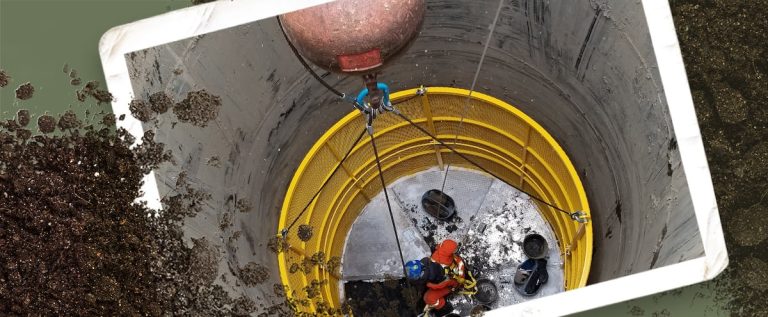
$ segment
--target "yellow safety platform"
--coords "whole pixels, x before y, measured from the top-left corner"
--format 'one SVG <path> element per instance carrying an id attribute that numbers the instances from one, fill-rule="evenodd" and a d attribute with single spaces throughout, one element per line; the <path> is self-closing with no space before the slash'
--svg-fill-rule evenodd
<path id="1" fill-rule="evenodd" d="M 405 116 L 508 183 L 567 211 L 584 211 L 590 220 L 588 201 L 582 183 L 571 161 L 558 143 L 542 126 L 513 106 L 497 98 L 463 89 L 443 87 L 428 87 L 425 95 L 418 95 L 416 88 L 391 94 L 392 102 L 404 101 L 396 106 Z M 369 137 L 365 135 L 352 150 L 349 156 L 286 237 L 292 248 L 278 254 L 281 281 L 287 286 L 287 295 L 297 303 L 300 311 L 315 312 L 319 306 L 340 307 L 340 274 L 320 265 L 314 265 L 309 273 L 296 269 L 305 259 L 322 252 L 325 260 L 341 256 L 347 235 L 355 220 L 372 198 L 382 190 Z M 400 178 L 437 166 L 451 165 L 471 169 L 478 169 L 394 114 L 386 113 L 376 118 L 373 125 L 385 180 L 389 184 Z M 333 125 L 311 148 L 296 171 L 286 194 L 279 222 L 278 233 L 295 219 L 326 180 L 365 127 L 365 118 L 356 110 Z M 586 286 L 591 263 L 593 240 L 591 221 L 582 224 L 571 219 L 569 215 L 537 202 L 540 211 L 551 226 L 563 251 L 565 290 Z M 296 236 L 296 228 L 302 224 L 312 225 L 314 236 L 305 243 Z M 319 295 L 308 299 L 306 288 L 320 288 Z"/>

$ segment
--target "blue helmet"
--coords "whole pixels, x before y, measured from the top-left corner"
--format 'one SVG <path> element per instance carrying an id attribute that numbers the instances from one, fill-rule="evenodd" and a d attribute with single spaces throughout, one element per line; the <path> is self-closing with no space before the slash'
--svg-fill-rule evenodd
<path id="1" fill-rule="evenodd" d="M 415 280 L 420 279 L 423 273 L 423 266 L 420 260 L 412 260 L 408 262 L 407 262 L 405 266 L 406 266 L 406 270 L 408 279 Z"/>

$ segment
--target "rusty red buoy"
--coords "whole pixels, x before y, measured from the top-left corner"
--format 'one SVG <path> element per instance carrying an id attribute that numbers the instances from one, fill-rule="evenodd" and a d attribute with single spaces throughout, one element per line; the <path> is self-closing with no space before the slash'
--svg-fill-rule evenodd
<path id="1" fill-rule="evenodd" d="M 339 0 L 333 2 L 286 14 L 280 17 L 285 31 L 289 38 L 303 56 L 322 68 L 335 72 L 354 73 L 363 73 L 375 71 L 405 48 L 418 35 L 426 10 L 425 0 Z"/>

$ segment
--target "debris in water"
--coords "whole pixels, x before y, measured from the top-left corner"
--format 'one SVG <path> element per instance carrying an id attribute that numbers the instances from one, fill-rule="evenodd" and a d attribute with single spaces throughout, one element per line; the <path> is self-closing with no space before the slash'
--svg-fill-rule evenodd
<path id="1" fill-rule="evenodd" d="M 306 242 L 310 240 L 313 234 L 313 227 L 309 225 L 305 224 L 303 224 L 298 227 L 298 232 L 297 234 L 300 240 Z"/>
<path id="2" fill-rule="evenodd" d="M 224 212 L 222 215 L 222 219 L 220 220 L 219 227 L 222 231 L 231 226 L 232 226 L 232 215 L 228 212 Z"/>
<path id="3" fill-rule="evenodd" d="M 319 296 L 320 294 L 321 287 L 327 283 L 327 281 L 312 280 L 309 285 L 304 288 L 307 294 L 307 297 L 311 299 L 311 298 L 315 298 Z"/>
<path id="4" fill-rule="evenodd" d="M 33 95 L 35 90 L 31 83 L 28 82 L 21 85 L 17 88 L 15 92 L 16 94 L 16 98 L 20 100 L 26 100 L 31 99 Z"/>
<path id="5" fill-rule="evenodd" d="M 204 238 L 196 239 L 192 238 L 193 246 L 191 250 L 190 265 L 190 278 L 205 284 L 212 284 L 216 278 L 218 269 L 218 253 L 214 246 L 209 241 Z"/>
<path id="6" fill-rule="evenodd" d="M 29 123 L 31 119 L 30 116 L 29 110 L 23 109 L 22 109 L 17 112 L 16 119 L 18 123 L 21 127 L 26 127 Z"/>
<path id="7" fill-rule="evenodd" d="M 58 125 L 59 129 L 63 130 L 67 130 L 76 129 L 81 127 L 82 123 L 78 118 L 76 114 L 72 110 L 68 110 L 59 118 Z"/>
<path id="8" fill-rule="evenodd" d="M 242 281 L 248 286 L 251 287 L 256 286 L 266 281 L 269 277 L 269 270 L 265 266 L 255 262 L 249 262 L 244 268 L 240 269 L 239 276 Z"/>
<path id="9" fill-rule="evenodd" d="M 276 296 L 280 297 L 284 297 L 286 293 L 285 290 L 285 286 L 280 284 L 274 284 L 273 287 L 273 291 Z"/>
<path id="10" fill-rule="evenodd" d="M 111 127 L 115 125 L 116 123 L 116 118 L 114 114 L 110 113 L 109 114 L 105 114 L 102 119 L 101 122 L 104 126 Z"/>
<path id="11" fill-rule="evenodd" d="M 18 139 L 20 139 L 25 142 L 32 136 L 31 131 L 27 129 L 26 129 L 21 128 L 16 130 L 16 134 Z"/>
<path id="12" fill-rule="evenodd" d="M 25 315 L 133 315 L 142 312 L 151 315 L 161 315 L 163 311 L 173 311 L 185 314 L 194 310 L 216 314 L 209 309 L 218 310 L 230 301 L 225 292 L 218 292 L 211 286 L 196 284 L 188 279 L 189 265 L 178 225 L 168 222 L 165 216 L 150 219 L 145 216 L 148 212 L 145 206 L 132 203 L 138 195 L 144 174 L 136 166 L 136 156 L 127 143 L 110 130 L 89 125 L 81 129 L 79 119 L 72 113 L 61 116 L 60 125 L 71 132 L 53 136 L 36 136 L 28 143 L 15 142 L 13 134 L 2 132 L 5 146 L 0 147 L 0 161 L 5 162 L 0 173 L 0 190 L 5 196 L 0 201 L 0 210 L 13 210 L 13 217 L 0 212 L 0 240 L 4 244 L 0 251 L 0 267 L 4 269 L 2 288 L 14 290 L 14 296 L 7 296 L 0 290 L 0 314 Z M 37 118 L 40 133 L 54 133 L 57 123 L 53 116 L 45 114 Z M 1 130 L 24 130 L 3 123 Z M 190 294 L 194 292 L 200 296 L 179 298 L 179 292 Z M 176 211 L 168 208 L 162 215 L 171 215 Z"/>
<path id="13" fill-rule="evenodd" d="M 27 110 L 17 111 L 15 120 L 0 120 L 0 191 L 0 241 L 0 265 L 3 269 L 0 286 L 0 315 L 160 315 L 169 311 L 182 315 L 226 316 L 255 314 L 256 307 L 252 300 L 244 297 L 231 298 L 222 286 L 212 284 L 218 275 L 219 251 L 207 239 L 192 239 L 193 248 L 186 247 L 182 226 L 185 217 L 193 217 L 206 206 L 211 196 L 183 181 L 162 200 L 164 210 L 160 213 L 134 201 L 141 195 L 142 180 L 149 171 L 172 158 L 162 143 L 154 141 L 154 130 L 146 131 L 139 146 L 130 148 L 136 139 L 123 128 L 113 129 L 116 115 L 108 114 L 91 122 L 88 115 L 81 119 L 71 109 L 57 118 L 47 114 L 37 117 L 38 130 L 45 135 L 34 135 L 25 128 L 33 119 Z M 90 82 L 77 93 L 83 102 L 88 95 L 99 101 L 112 100 L 108 91 L 98 89 L 98 82 Z M 242 274 L 250 284 L 269 279 L 266 267 L 245 266 Z M 279 298 L 268 312 L 286 315 L 292 312 L 290 302 Z M 19 99 L 28 99 L 35 90 L 26 84 L 19 87 Z M 68 133 L 54 135 L 57 128 Z M 66 65 L 65 73 L 73 74 Z M 13 296 L 3 290 L 13 290 Z"/>
<path id="14" fill-rule="evenodd" d="M 173 105 L 173 101 L 165 92 L 161 91 L 150 95 L 149 100 L 151 107 L 152 111 L 159 114 L 163 114 L 167 112 Z"/>
<path id="15" fill-rule="evenodd" d="M 221 167 L 221 162 L 219 157 L 217 156 L 212 156 L 207 160 L 206 164 L 213 167 Z"/>
<path id="16" fill-rule="evenodd" d="M 310 257 L 311 262 L 319 266 L 324 266 L 325 264 L 325 258 L 326 256 L 324 252 L 321 251 L 314 254 Z"/>
<path id="17" fill-rule="evenodd" d="M 46 114 L 39 117 L 38 118 L 38 128 L 40 132 L 46 134 L 54 132 L 56 125 L 56 119 L 53 117 L 49 115 Z"/>
<path id="18" fill-rule="evenodd" d="M 235 231 L 228 239 L 228 244 L 230 248 L 236 248 L 236 243 L 242 234 L 242 231 Z"/>
<path id="19" fill-rule="evenodd" d="M 144 100 L 135 99 L 137 100 L 132 100 L 129 104 L 129 109 L 134 117 L 143 122 L 149 122 L 152 118 L 152 111 L 150 107 L 150 103 Z"/>
<path id="20" fill-rule="evenodd" d="M 348 315 L 361 316 L 414 316 L 423 310 L 424 306 L 422 299 L 423 291 L 419 290 L 404 279 L 391 279 L 383 281 L 349 281 L 344 283 L 344 291 L 352 313 Z"/>
<path id="21" fill-rule="evenodd" d="M 306 256 L 302 261 L 301 265 L 301 269 L 304 274 L 309 274 L 311 273 L 314 266 L 315 266 L 315 262 L 313 262 L 310 258 L 306 258 Z"/>
<path id="22" fill-rule="evenodd" d="M 95 81 L 91 81 L 87 82 L 84 88 L 84 89 L 89 91 L 97 89 L 100 85 L 100 82 L 93 80 Z"/>
<path id="23" fill-rule="evenodd" d="M 11 77 L 5 72 L 5 70 L 0 69 L 0 87 L 4 87 L 7 86 L 10 81 Z"/>
<path id="24" fill-rule="evenodd" d="M 290 246 L 287 241 L 287 238 L 283 238 L 282 236 L 273 236 L 269 241 L 267 246 L 272 252 L 277 253 L 283 252 L 289 250 Z"/>
<path id="25" fill-rule="evenodd" d="M 334 256 L 330 258 L 326 264 L 326 270 L 330 272 L 332 274 L 339 274 L 338 270 L 341 266 L 341 258 L 338 256 Z"/>
<path id="26" fill-rule="evenodd" d="M 87 96 L 90 96 L 97 100 L 97 103 L 100 104 L 110 102 L 114 99 L 111 93 L 105 90 L 99 89 L 98 88 L 100 85 L 98 81 L 89 81 L 81 90 L 76 91 L 77 99 L 82 102 L 86 101 Z"/>
<path id="27" fill-rule="evenodd" d="M 237 299 L 234 302 L 232 310 L 232 316 L 249 316 L 258 309 L 255 303 L 249 298 L 245 296 L 242 296 Z"/>
<path id="28" fill-rule="evenodd" d="M 14 132 L 18 129 L 21 128 L 15 120 L 6 120 L 5 122 L 1 121 L 0 122 L 0 128 L 4 128 L 5 129 L 9 132 Z"/>
<path id="29" fill-rule="evenodd" d="M 221 106 L 221 98 L 217 96 L 210 94 L 205 90 L 189 92 L 184 100 L 178 103 L 173 107 L 173 111 L 181 122 L 188 122 L 196 126 L 204 127 L 207 126 L 208 122 L 215 119 L 218 115 L 219 110 Z"/>
<path id="30" fill-rule="evenodd" d="M 78 101 L 83 102 L 86 100 L 87 96 L 82 90 L 76 90 L 76 96 Z"/>
<path id="31" fill-rule="evenodd" d="M 155 133 L 153 130 L 147 130 L 142 137 L 142 143 L 134 149 L 137 159 L 137 164 L 145 173 L 149 173 L 153 169 L 157 168 L 160 163 L 170 161 L 172 157 L 170 150 L 165 150 L 165 145 L 154 141 Z M 182 198 L 189 202 L 188 207 L 192 211 L 196 213 L 201 207 L 203 201 L 210 198 L 210 194 L 206 194 L 201 191 L 195 190 L 187 186 L 185 196 Z"/>
<path id="32" fill-rule="evenodd" d="M 98 89 L 90 93 L 93 98 L 97 100 L 97 104 L 107 103 L 113 101 L 114 99 L 112 95 L 112 94 L 105 90 L 102 90 Z"/>
<path id="33" fill-rule="evenodd" d="M 246 199 L 237 199 L 236 204 L 235 202 L 235 207 L 239 212 L 246 213 L 252 210 L 252 206 L 250 202 Z"/>

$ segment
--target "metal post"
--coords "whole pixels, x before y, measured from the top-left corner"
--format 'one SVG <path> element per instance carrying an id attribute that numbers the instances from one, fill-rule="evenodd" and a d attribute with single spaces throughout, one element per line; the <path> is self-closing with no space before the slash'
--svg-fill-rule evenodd
<path id="1" fill-rule="evenodd" d="M 523 145 L 523 152 L 521 160 L 521 164 L 520 171 L 521 171 L 520 178 L 519 186 L 522 188 L 524 184 L 525 180 L 526 168 L 528 152 L 528 147 L 530 142 L 530 138 L 532 129 L 530 125 L 529 125 L 527 130 L 526 137 L 526 138 Z"/>
<path id="2" fill-rule="evenodd" d="M 425 117 L 427 120 L 427 126 L 429 130 L 433 135 L 437 135 L 436 129 L 434 125 L 433 116 L 431 109 L 431 107 L 427 93 L 424 93 L 421 98 L 421 102 L 422 104 Z M 444 165 L 439 145 L 435 143 L 434 148 L 436 154 L 438 165 L 440 170 L 444 170 Z"/>

